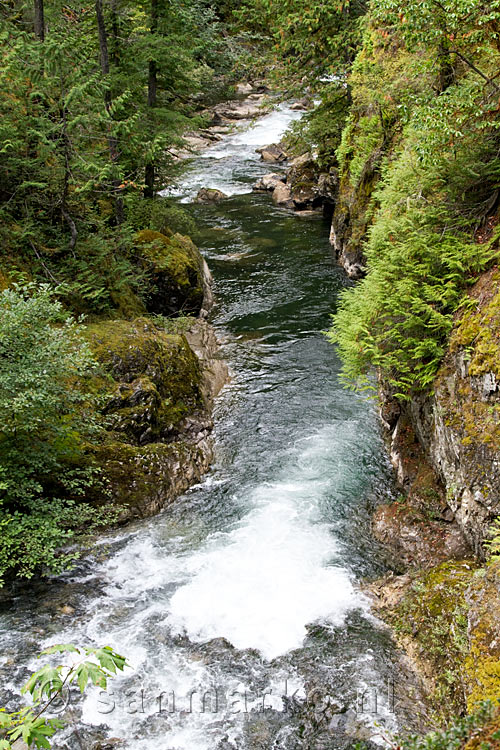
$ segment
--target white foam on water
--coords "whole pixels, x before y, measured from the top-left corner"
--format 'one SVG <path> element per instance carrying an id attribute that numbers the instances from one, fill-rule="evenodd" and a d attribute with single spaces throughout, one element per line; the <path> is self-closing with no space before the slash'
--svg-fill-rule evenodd
<path id="1" fill-rule="evenodd" d="M 260 155 L 256 153 L 256 149 L 279 141 L 291 123 L 304 115 L 299 111 L 293 111 L 287 104 L 280 104 L 269 114 L 262 117 L 252 124 L 245 123 L 237 132 L 226 137 L 220 142 L 208 148 L 192 160 L 189 167 L 175 187 L 163 191 L 162 195 L 181 197 L 181 202 L 191 202 L 202 187 L 220 190 L 229 196 L 251 193 L 251 183 L 248 179 L 248 168 L 259 168 Z M 262 164 L 264 171 L 271 171 L 272 165 Z"/>
<path id="2" fill-rule="evenodd" d="M 256 487 L 249 498 L 251 510 L 238 527 L 186 560 L 191 580 L 176 591 L 171 600 L 168 622 L 177 632 L 186 632 L 192 640 L 200 641 L 223 636 L 239 649 L 256 648 L 269 660 L 301 645 L 306 634 L 306 625 L 320 619 L 326 619 L 336 625 L 341 625 L 348 611 L 358 606 L 364 606 L 364 599 L 355 590 L 348 570 L 339 564 L 337 543 L 328 526 L 317 521 L 318 509 L 323 497 L 334 489 L 335 475 L 325 476 L 325 460 L 339 452 L 339 444 L 333 438 L 331 426 L 308 440 L 277 482 Z"/>

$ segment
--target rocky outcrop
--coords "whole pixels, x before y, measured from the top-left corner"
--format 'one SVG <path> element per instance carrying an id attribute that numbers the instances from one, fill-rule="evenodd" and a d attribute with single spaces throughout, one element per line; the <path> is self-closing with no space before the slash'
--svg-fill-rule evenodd
<path id="1" fill-rule="evenodd" d="M 277 205 L 293 209 L 295 206 L 292 194 L 291 188 L 287 185 L 283 183 L 278 183 L 274 189 L 272 195 L 273 200 Z"/>
<path id="2" fill-rule="evenodd" d="M 269 191 L 272 192 L 280 183 L 283 184 L 286 178 L 284 174 L 269 173 L 265 175 L 256 182 L 253 187 L 253 190 L 259 192 L 265 192 Z"/>
<path id="3" fill-rule="evenodd" d="M 95 456 L 109 485 L 114 503 L 121 506 L 121 521 L 156 513 L 203 476 L 212 461 L 211 431 L 212 427 L 211 408 L 213 400 L 227 378 L 226 366 L 218 359 L 217 344 L 212 328 L 203 320 L 193 321 L 185 332 L 167 332 L 159 323 L 146 318 L 140 318 L 134 321 L 108 321 L 88 326 L 88 336 L 92 349 L 103 366 L 104 377 L 95 384 L 107 397 L 104 412 L 108 421 L 108 429 L 103 443 L 95 448 Z"/>
<path id="4" fill-rule="evenodd" d="M 274 202 L 278 204 L 302 213 L 322 208 L 327 219 L 331 217 L 336 200 L 338 184 L 336 171 L 332 169 L 329 173 L 321 172 L 313 156 L 309 152 L 290 160 L 286 174 L 269 173 L 258 180 L 253 186 L 253 190 L 263 192 L 272 192 Z M 275 144 L 260 150 L 264 159 L 280 161 L 285 152 L 280 151 L 281 147 Z"/>
<path id="5" fill-rule="evenodd" d="M 113 503 L 121 507 L 121 522 L 156 513 L 204 475 L 212 460 L 211 430 L 212 426 L 211 411 L 213 400 L 227 379 L 227 369 L 218 356 L 218 345 L 212 328 L 205 320 L 213 302 L 210 270 L 190 237 L 144 230 L 136 235 L 134 242 L 137 259 L 145 278 L 145 304 L 152 317 L 141 316 L 131 320 L 105 320 L 87 326 L 88 341 L 102 368 L 101 374 L 93 380 L 92 389 L 101 396 L 106 423 L 106 432 L 100 444 L 93 449 L 95 459 L 109 488 Z"/>
<path id="6" fill-rule="evenodd" d="M 433 394 L 416 396 L 409 402 L 398 406 L 387 392 L 382 394 L 383 411 L 392 411 L 392 423 L 385 422 L 390 429 L 391 456 L 397 470 L 399 482 L 409 485 L 408 458 L 405 442 L 400 439 L 404 431 L 412 431 L 423 454 L 422 459 L 427 460 L 443 484 L 447 507 L 477 556 L 484 557 L 483 543 L 492 522 L 500 513 L 500 395 L 497 385 L 500 381 L 500 295 L 498 291 L 499 271 L 494 269 L 482 276 L 470 293 L 470 307 L 458 315 L 450 339 L 448 350 L 436 379 Z"/>

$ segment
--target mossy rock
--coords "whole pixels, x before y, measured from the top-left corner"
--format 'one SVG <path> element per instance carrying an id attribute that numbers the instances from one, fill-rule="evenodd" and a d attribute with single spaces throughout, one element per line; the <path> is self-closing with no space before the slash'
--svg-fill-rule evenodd
<path id="1" fill-rule="evenodd" d="M 143 317 L 133 321 L 105 321 L 87 326 L 88 340 L 97 358 L 110 378 L 112 392 L 105 409 L 110 418 L 112 431 L 135 444 L 143 444 L 160 440 L 172 440 L 181 426 L 182 421 L 204 408 L 204 400 L 201 387 L 202 374 L 198 359 L 190 347 L 184 335 L 167 334 L 151 321 Z"/>
<path id="2" fill-rule="evenodd" d="M 469 606 L 466 595 L 477 567 L 473 561 L 448 561 L 428 571 L 413 575 L 411 585 L 390 617 L 395 630 L 404 638 L 411 638 L 417 645 L 420 659 L 431 667 L 427 670 L 432 673 L 435 686 L 434 694 L 431 698 L 438 720 L 445 721 L 455 714 L 462 714 L 466 707 L 465 687 L 463 678 L 464 664 L 469 652 L 468 633 L 468 620 Z"/>
<path id="3" fill-rule="evenodd" d="M 101 466 L 115 502 L 122 508 L 121 521 L 128 521 L 134 518 L 148 517 L 158 512 L 195 483 L 199 481 L 208 468 L 212 457 L 210 447 L 207 441 L 196 443 L 185 441 L 179 441 L 168 443 L 153 443 L 140 447 L 120 442 L 109 441 L 95 450 L 95 458 Z"/>
<path id="4" fill-rule="evenodd" d="M 190 238 L 177 234 L 168 237 L 162 233 L 149 230 L 142 230 L 136 234 L 134 242 L 135 249 L 146 271 L 149 286 L 145 303 L 148 311 L 170 316 L 180 314 L 199 314 L 203 306 L 204 294 L 204 279 L 203 260 L 198 250 Z"/>
<path id="5" fill-rule="evenodd" d="M 500 700 L 500 561 L 481 571 L 476 577 L 467 593 L 467 598 L 469 606 L 469 632 L 470 650 L 464 665 L 467 682 L 467 703 L 469 711 L 473 711 L 479 702 L 487 700 L 496 701 Z"/>

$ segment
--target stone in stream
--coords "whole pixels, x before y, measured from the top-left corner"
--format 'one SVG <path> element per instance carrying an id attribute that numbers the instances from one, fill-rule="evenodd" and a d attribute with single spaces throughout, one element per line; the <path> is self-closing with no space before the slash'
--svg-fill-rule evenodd
<path id="1" fill-rule="evenodd" d="M 225 193 L 217 189 L 209 188 L 201 188 L 198 192 L 196 199 L 196 203 L 216 203 L 228 197 Z"/>
<path id="2" fill-rule="evenodd" d="M 280 174 L 272 173 L 268 173 L 262 177 L 254 184 L 252 189 L 255 191 L 273 191 L 278 185 L 283 184 L 285 180 L 285 176 Z"/>
<path id="3" fill-rule="evenodd" d="M 264 161 L 277 163 L 285 161 L 288 158 L 286 153 L 280 144 L 271 144 L 267 146 L 262 148 L 256 149 L 256 152 L 261 154 L 261 159 Z"/>
<path id="4" fill-rule="evenodd" d="M 291 190 L 289 186 L 282 183 L 279 183 L 275 188 L 273 192 L 273 201 L 279 206 L 284 206 L 288 208 L 294 208 L 294 203 Z"/>
<path id="5" fill-rule="evenodd" d="M 311 102 L 308 98 L 304 98 L 295 102 L 290 105 L 290 109 L 293 111 L 304 111 L 310 108 L 311 106 Z"/>
<path id="6" fill-rule="evenodd" d="M 224 103 L 215 107 L 215 114 L 226 120 L 234 120 L 251 119 L 263 113 L 260 100 L 258 101 L 250 101 L 246 100 L 242 102 L 238 101 Z M 213 122 L 210 124 L 217 124 L 219 123 Z"/>

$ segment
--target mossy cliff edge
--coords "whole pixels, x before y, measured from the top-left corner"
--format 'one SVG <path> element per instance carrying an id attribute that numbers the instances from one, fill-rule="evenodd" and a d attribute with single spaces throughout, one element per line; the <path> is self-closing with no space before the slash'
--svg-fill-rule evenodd
<path id="1" fill-rule="evenodd" d="M 478 54 L 472 47 L 466 60 L 439 53 L 410 17 L 389 1 L 371 9 L 365 22 L 363 41 L 343 90 L 334 96 L 345 103 L 334 157 L 316 169 L 331 174 L 333 211 L 330 235 L 336 258 L 356 284 L 342 292 L 331 335 L 342 356 L 346 381 L 378 391 L 381 417 L 400 489 L 398 500 L 378 507 L 373 522 L 374 534 L 384 543 L 397 573 L 370 586 L 377 607 L 424 676 L 438 726 L 474 710 L 482 700 L 500 700 L 500 576 L 498 562 L 491 563 L 485 543 L 500 512 L 500 278 L 498 269 L 500 208 L 498 156 L 500 145 L 497 108 L 492 106 L 488 79 L 499 70 L 496 25 Z M 416 5 L 411 12 L 425 13 L 425 4 Z M 384 15 L 386 6 L 396 9 L 390 18 Z M 472 21 L 464 15 L 463 28 Z"/>

